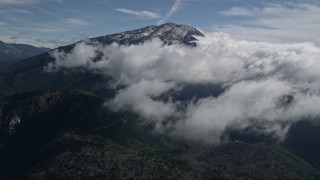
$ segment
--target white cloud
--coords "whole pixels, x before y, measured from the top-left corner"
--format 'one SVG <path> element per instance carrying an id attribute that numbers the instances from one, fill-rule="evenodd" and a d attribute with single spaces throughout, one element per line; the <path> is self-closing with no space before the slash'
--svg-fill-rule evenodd
<path id="1" fill-rule="evenodd" d="M 138 113 L 147 119 L 152 120 L 158 121 L 158 123 L 165 119 L 169 117 L 174 113 L 175 109 L 175 105 L 171 102 L 167 102 L 165 103 L 161 101 L 157 101 L 152 99 L 152 97 L 156 97 L 174 87 L 173 83 L 164 82 L 157 80 L 151 81 L 147 81 L 143 79 L 141 81 L 133 84 L 127 88 L 120 91 L 112 102 L 108 106 L 114 110 L 118 111 L 121 110 L 132 110 Z"/>
<path id="2" fill-rule="evenodd" d="M 179 9 L 182 2 L 182 0 L 175 0 L 175 1 L 169 12 L 160 20 L 159 19 L 158 24 L 162 24 L 163 23 L 169 18 Z"/>
<path id="3" fill-rule="evenodd" d="M 117 8 L 116 10 L 123 13 L 130 14 L 128 15 L 133 15 L 140 18 L 152 19 L 156 19 L 161 18 L 161 16 L 154 12 L 144 10 L 142 11 L 138 11 L 127 9 L 121 8 Z"/>
<path id="4" fill-rule="evenodd" d="M 73 67 L 80 66 L 86 64 L 94 59 L 96 55 L 96 48 L 90 45 L 86 45 L 83 41 L 82 43 L 78 43 L 74 48 L 69 54 L 61 53 L 57 50 L 51 52 L 51 54 L 56 60 L 54 65 L 49 63 L 48 70 L 54 70 L 55 66 L 66 67 L 68 68 Z"/>
<path id="5" fill-rule="evenodd" d="M 275 42 L 287 42 L 291 43 L 296 42 L 313 42 L 320 45 L 320 40 L 314 37 L 320 36 L 320 32 L 316 31 L 320 28 L 320 20 L 318 15 L 320 14 L 320 6 L 313 4 L 289 4 L 277 5 L 273 4 L 262 8 L 255 7 L 251 8 L 241 7 L 234 7 L 228 10 L 219 13 L 223 15 L 234 16 L 245 15 L 248 19 L 244 20 L 240 20 L 233 24 L 214 29 L 217 31 L 222 31 L 231 34 L 235 37 L 241 39 Z"/>
<path id="6" fill-rule="evenodd" d="M 284 137 L 287 130 L 292 122 L 305 118 L 319 117 L 320 97 L 320 48 L 310 43 L 290 44 L 278 44 L 263 42 L 237 40 L 223 33 L 206 34 L 206 38 L 199 38 L 198 46 L 194 48 L 179 45 L 163 46 L 161 41 L 157 39 L 140 45 L 122 46 L 115 44 L 106 46 L 89 42 L 78 43 L 70 53 L 55 51 L 52 55 L 57 61 L 48 65 L 48 70 L 58 70 L 62 67 L 68 68 L 77 67 L 83 67 L 113 77 L 117 84 L 125 86 L 109 103 L 114 110 L 132 110 L 151 122 L 156 123 L 158 130 L 170 130 L 172 134 L 189 138 L 218 143 L 224 130 L 231 126 L 239 129 L 258 125 L 261 129 L 259 133 L 265 133 L 273 135 L 280 139 Z M 161 100 L 160 96 L 171 91 L 179 93 L 181 89 L 181 84 L 220 84 L 226 90 L 217 97 L 210 96 L 195 101 L 192 96 L 186 101 Z M 98 53 L 103 56 L 100 60 L 94 59 Z M 171 123 L 161 123 L 165 120 L 168 121 L 174 119 Z M 293 100 L 287 100 L 289 95 Z"/>
<path id="7" fill-rule="evenodd" d="M 220 142 L 220 136 L 227 127 L 235 124 L 238 129 L 244 128 L 250 125 L 250 120 L 254 119 L 255 124 L 269 125 L 265 128 L 265 132 L 279 135 L 281 138 L 283 129 L 277 129 L 278 124 L 274 124 L 278 118 L 282 116 L 283 111 L 275 106 L 277 98 L 292 93 L 291 87 L 285 82 L 273 78 L 259 81 L 242 81 L 233 85 L 225 92 L 217 98 L 213 98 L 211 97 L 203 99 L 196 103 L 188 105 L 186 121 L 181 121 L 177 124 L 176 128 L 180 129 L 182 134 L 192 139 L 204 139 L 209 142 Z M 267 122 L 272 122 L 272 126 Z M 263 128 L 260 133 L 263 133 Z M 181 129 L 178 127 L 184 127 Z"/>

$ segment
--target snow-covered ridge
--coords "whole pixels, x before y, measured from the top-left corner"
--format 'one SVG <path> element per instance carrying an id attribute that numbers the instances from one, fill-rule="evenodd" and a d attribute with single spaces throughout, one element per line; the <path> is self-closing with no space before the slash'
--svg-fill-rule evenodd
<path id="1" fill-rule="evenodd" d="M 124 32 L 120 33 L 114 34 L 91 39 L 106 44 L 116 42 L 120 44 L 125 44 L 129 45 L 134 44 L 140 44 L 152 39 L 157 38 L 163 41 L 166 45 L 175 44 L 183 44 L 195 46 L 196 36 L 204 36 L 200 31 L 193 27 L 187 25 L 183 25 L 172 23 L 167 23 L 162 25 L 156 26 L 154 25 L 138 29 Z"/>

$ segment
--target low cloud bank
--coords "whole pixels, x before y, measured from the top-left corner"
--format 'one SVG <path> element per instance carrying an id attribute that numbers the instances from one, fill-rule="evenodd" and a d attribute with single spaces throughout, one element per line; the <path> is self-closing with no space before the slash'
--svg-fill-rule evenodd
<path id="1" fill-rule="evenodd" d="M 315 118 L 319 116 L 320 98 L 320 48 L 310 43 L 296 44 L 274 44 L 266 42 L 242 41 L 236 40 L 224 33 L 212 33 L 203 38 L 199 37 L 198 46 L 194 48 L 179 45 L 163 46 L 161 40 L 155 39 L 140 45 L 122 46 L 115 43 L 107 46 L 92 42 L 79 42 L 70 53 L 57 50 L 51 53 L 55 60 L 46 67 L 48 71 L 56 71 L 62 68 L 82 67 L 113 77 L 115 83 L 125 87 L 119 91 L 112 101 L 108 102 L 108 106 L 116 111 L 131 110 L 139 114 L 147 120 L 155 123 L 157 130 L 168 132 L 172 134 L 198 140 L 204 140 L 209 142 L 218 143 L 223 132 L 230 126 L 240 129 L 256 125 L 260 126 L 259 133 L 269 134 L 280 139 L 284 138 L 288 128 L 293 122 L 306 118 Z M 160 96 L 173 91 L 177 92 L 181 91 L 181 84 L 187 85 L 208 84 L 218 84 L 224 87 L 225 91 L 217 97 L 210 96 L 196 100 L 191 96 L 188 101 L 174 101 L 170 98 L 165 100 Z"/>

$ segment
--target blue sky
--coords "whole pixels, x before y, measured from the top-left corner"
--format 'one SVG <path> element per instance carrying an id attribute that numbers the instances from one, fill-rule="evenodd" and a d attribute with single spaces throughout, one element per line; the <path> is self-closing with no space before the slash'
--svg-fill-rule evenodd
<path id="1" fill-rule="evenodd" d="M 142 27 L 154 24 L 159 24 L 167 22 L 173 22 L 191 25 L 200 29 L 205 32 L 220 31 L 228 33 L 236 38 L 263 41 L 279 42 L 283 43 L 302 42 L 311 42 L 316 44 L 320 44 L 318 28 L 320 30 L 320 2 L 316 0 L 306 0 L 302 1 L 296 0 L 289 1 L 281 0 L 272 0 L 268 1 L 258 0 L 163 0 L 159 1 L 151 0 L 0 0 L 0 40 L 7 42 L 26 43 L 38 46 L 56 47 L 62 45 L 68 44 L 89 37 L 95 37 Z"/>

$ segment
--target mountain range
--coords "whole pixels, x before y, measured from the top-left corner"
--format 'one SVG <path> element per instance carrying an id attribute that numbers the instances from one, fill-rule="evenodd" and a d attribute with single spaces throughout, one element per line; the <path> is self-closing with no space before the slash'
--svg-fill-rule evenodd
<path id="1" fill-rule="evenodd" d="M 55 60 L 51 55 L 51 51 L 46 53 L 26 59 L 11 66 L 2 69 L 0 68 L 0 87 L 1 85 L 0 95 L 8 95 L 15 93 L 27 91 L 48 90 L 75 89 L 82 90 L 108 97 L 113 94 L 106 88 L 110 79 L 106 78 L 105 76 L 89 72 L 85 69 L 74 69 L 68 70 L 68 75 L 62 70 L 55 73 L 46 73 L 43 68 L 49 63 Z M 129 45 L 140 44 L 155 38 L 162 39 L 163 43 L 169 45 L 175 43 L 191 46 L 196 46 L 196 36 L 205 36 L 197 29 L 187 25 L 182 25 L 171 23 L 169 23 L 158 26 L 150 26 L 143 28 L 126 32 L 103 36 L 95 38 L 91 38 L 88 42 L 98 42 L 107 45 L 107 44 L 116 43 Z M 57 50 L 65 52 L 70 52 L 77 43 L 57 48 Z"/>
<path id="2" fill-rule="evenodd" d="M 48 48 L 40 48 L 25 44 L 18 44 L 10 43 L 10 44 L 0 41 L 0 64 L 11 64 L 27 58 L 30 57 L 31 57 L 50 51 L 50 49 Z"/>
<path id="3" fill-rule="evenodd" d="M 146 123 L 143 117 L 130 110 L 115 112 L 104 103 L 115 96 L 117 89 L 109 87 L 113 78 L 82 68 L 61 69 L 56 72 L 47 73 L 44 67 L 55 60 L 51 55 L 53 51 L 27 58 L 12 65 L 0 68 L 0 176 L 4 179 L 79 179 L 83 178 L 102 179 L 133 179 L 139 177 L 149 179 L 320 179 L 320 131 L 319 120 L 315 119 L 311 121 L 305 119 L 291 126 L 285 139 L 281 142 L 274 141 L 272 137 L 258 135 L 248 128 L 242 131 L 230 129 L 224 133 L 230 138 L 217 145 L 175 137 L 168 134 L 154 132 L 154 123 Z M 157 26 L 150 26 L 135 30 L 85 40 L 89 43 L 97 42 L 104 45 L 115 43 L 128 46 L 142 44 L 155 38 L 159 39 L 166 45 L 178 44 L 192 48 L 197 47 L 197 38 L 205 36 L 198 30 L 190 26 L 170 23 Z M 158 97 L 166 100 L 175 99 L 183 100 L 211 96 L 218 96 L 225 91 L 225 87 L 218 85 L 198 84 L 200 85 L 185 85 L 178 94 L 174 92 Z M 77 43 L 57 48 L 58 51 L 69 52 L 81 41 Z"/>

